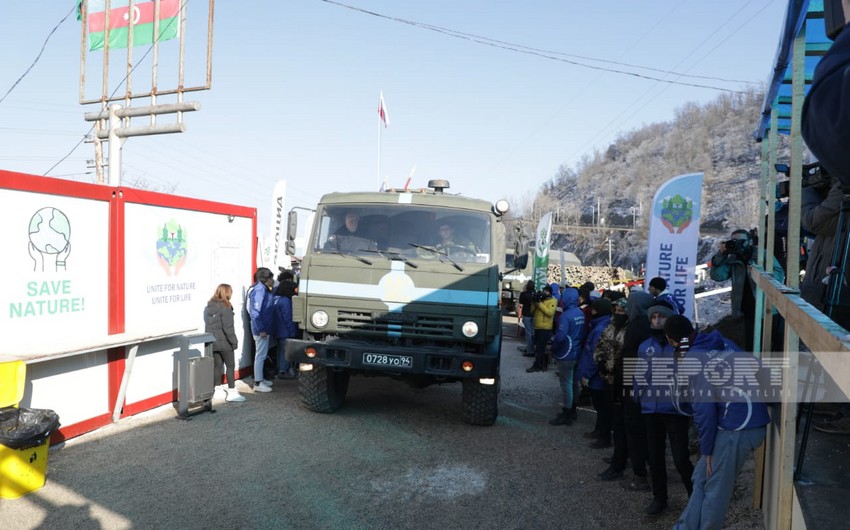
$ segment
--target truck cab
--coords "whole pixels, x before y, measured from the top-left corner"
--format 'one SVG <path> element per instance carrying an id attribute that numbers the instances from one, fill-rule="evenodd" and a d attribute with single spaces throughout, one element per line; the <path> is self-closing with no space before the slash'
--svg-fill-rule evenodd
<path id="1" fill-rule="evenodd" d="M 445 193 L 446 181 L 430 181 L 430 189 L 326 194 L 317 206 L 310 242 L 302 261 L 298 296 L 293 298 L 293 317 L 303 334 L 302 340 L 287 339 L 286 358 L 300 367 L 299 388 L 303 404 L 317 412 L 333 412 L 342 406 L 351 375 L 395 377 L 419 388 L 437 383 L 460 382 L 463 386 L 463 418 L 468 424 L 491 425 L 497 417 L 501 339 L 500 283 L 505 254 L 505 229 L 501 217 L 509 208 L 504 200 L 494 205 L 484 201 Z M 296 232 L 292 215 L 288 232 Z"/>

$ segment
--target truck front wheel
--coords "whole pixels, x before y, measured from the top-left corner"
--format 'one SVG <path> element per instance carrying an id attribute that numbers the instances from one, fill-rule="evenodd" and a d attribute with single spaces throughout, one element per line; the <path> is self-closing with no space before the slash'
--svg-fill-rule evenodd
<path id="1" fill-rule="evenodd" d="M 462 402 L 463 418 L 464 422 L 471 425 L 490 426 L 494 424 L 498 415 L 498 401 L 499 383 L 497 378 L 495 385 L 486 385 L 482 384 L 476 379 L 464 379 L 462 382 L 463 387 L 462 396 Z"/>
<path id="2" fill-rule="evenodd" d="M 336 411 L 343 405 L 348 388 L 350 375 L 348 371 L 333 371 L 324 366 L 314 365 L 313 369 L 308 371 L 301 371 L 299 375 L 299 390 L 302 402 L 310 410 L 321 413 L 330 413 Z"/>

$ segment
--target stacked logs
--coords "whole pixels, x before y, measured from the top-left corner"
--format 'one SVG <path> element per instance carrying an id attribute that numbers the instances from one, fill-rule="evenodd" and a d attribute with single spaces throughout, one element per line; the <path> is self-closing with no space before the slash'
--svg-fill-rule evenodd
<path id="1" fill-rule="evenodd" d="M 618 267 L 611 268 L 607 267 L 575 266 L 565 266 L 565 276 L 567 285 L 575 286 L 579 286 L 588 281 L 593 282 L 597 289 L 610 286 L 614 282 L 621 280 L 625 280 L 631 276 L 631 272 Z M 558 264 L 550 264 L 548 268 L 548 275 L 549 283 L 555 282 L 560 283 L 562 278 L 561 273 L 561 266 Z"/>

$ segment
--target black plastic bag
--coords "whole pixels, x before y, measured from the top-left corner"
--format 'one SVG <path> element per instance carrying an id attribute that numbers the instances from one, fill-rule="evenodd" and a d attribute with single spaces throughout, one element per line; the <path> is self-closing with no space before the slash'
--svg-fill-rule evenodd
<path id="1" fill-rule="evenodd" d="M 37 446 L 45 442 L 53 431 L 57 429 L 60 424 L 58 415 L 54 411 L 46 409 L 9 408 L 0 409 L 0 444 L 13 449 Z"/>

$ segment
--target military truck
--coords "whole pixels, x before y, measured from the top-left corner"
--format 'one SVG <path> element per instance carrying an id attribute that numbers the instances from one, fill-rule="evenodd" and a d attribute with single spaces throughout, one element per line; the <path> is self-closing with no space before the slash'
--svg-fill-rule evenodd
<path id="1" fill-rule="evenodd" d="M 509 209 L 507 201 L 493 203 L 446 193 L 448 181 L 431 180 L 427 189 L 353 193 L 333 193 L 323 196 L 316 209 L 310 241 L 302 260 L 298 295 L 293 298 L 293 316 L 304 336 L 286 343 L 285 357 L 299 368 L 299 391 L 303 404 L 312 411 L 329 414 L 343 406 L 351 376 L 385 376 L 403 380 L 416 387 L 452 382 L 462 383 L 462 414 L 464 422 L 475 425 L 492 425 L 497 418 L 501 340 L 500 271 L 504 269 L 505 231 L 502 217 Z M 289 213 L 287 252 L 293 252 L 298 216 Z"/>

